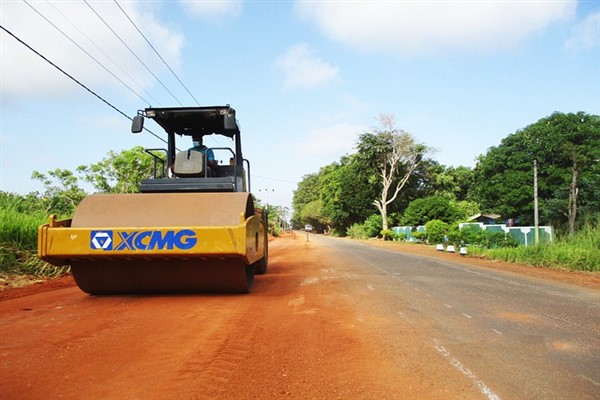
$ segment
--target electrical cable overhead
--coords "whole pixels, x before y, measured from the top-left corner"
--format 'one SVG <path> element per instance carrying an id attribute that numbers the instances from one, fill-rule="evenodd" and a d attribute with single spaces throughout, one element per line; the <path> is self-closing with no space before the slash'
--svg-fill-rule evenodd
<path id="1" fill-rule="evenodd" d="M 113 0 L 117 6 L 123 13 L 147 43 L 152 49 L 173 75 L 187 92 L 191 96 L 198 106 L 200 106 L 200 104 L 190 91 L 173 70 L 169 65 L 163 58 L 152 44 L 146 37 L 131 18 L 129 16 L 126 12 L 119 4 L 117 0 Z"/>
<path id="2" fill-rule="evenodd" d="M 179 104 L 180 106 L 184 106 L 179 100 L 165 85 L 158 77 L 140 58 L 111 27 L 94 9 L 87 0 L 84 0 L 84 2 L 92 11 L 105 25 L 117 38 L 130 52 L 147 70 Z"/>
<path id="3" fill-rule="evenodd" d="M 0 29 L 4 30 L 7 33 L 31 51 L 51 65 L 66 76 L 83 88 L 91 94 L 126 118 L 132 121 L 133 119 L 126 114 L 115 106 L 90 89 L 71 75 L 55 64 L 47 58 L 18 37 L 6 28 L 0 24 Z M 167 141 L 145 127 L 144 130 L 148 132 L 155 137 L 161 141 L 167 144 Z"/>
<path id="4" fill-rule="evenodd" d="M 53 7 L 55 11 L 59 13 L 66 21 L 92 44 L 93 44 L 98 51 L 99 51 L 109 60 L 124 74 L 142 90 L 146 95 L 152 99 L 155 103 L 160 105 L 160 102 L 147 91 L 143 87 L 140 83 L 136 81 L 134 77 L 133 77 L 126 71 L 109 55 L 96 43 L 84 32 L 75 25 L 66 15 L 49 0 L 46 0 L 49 5 Z M 147 102 L 147 100 L 146 103 L 151 104 Z"/>
<path id="5" fill-rule="evenodd" d="M 77 47 L 95 62 L 107 72 L 127 88 L 135 95 L 143 101 L 149 105 L 152 104 L 143 97 L 124 82 L 105 66 L 65 33 L 52 22 L 41 13 L 26 0 L 22 1 L 27 5 L 36 13 L 40 16 L 53 27 L 58 31 L 73 44 Z"/>

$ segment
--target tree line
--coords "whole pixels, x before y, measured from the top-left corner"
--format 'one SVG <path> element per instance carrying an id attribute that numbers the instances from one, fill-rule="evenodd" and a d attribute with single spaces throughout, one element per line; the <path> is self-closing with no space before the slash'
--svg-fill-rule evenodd
<path id="1" fill-rule="evenodd" d="M 319 171 L 304 176 L 293 195 L 293 222 L 297 227 L 309 223 L 319 230 L 341 235 L 353 235 L 358 231 L 367 236 L 385 235 L 393 225 L 418 226 L 435 219 L 450 223 L 461 221 L 477 213 L 492 213 L 501 215 L 502 220 L 512 219 L 517 225 L 532 225 L 534 221 L 534 161 L 537 165 L 538 192 L 540 224 L 572 233 L 586 221 L 597 219 L 600 215 L 600 116 L 583 113 L 554 113 L 505 137 L 498 146 L 491 147 L 486 153 L 477 157 L 475 168 L 444 166 L 431 158 L 432 150 L 409 133 L 395 127 L 392 116 L 380 116 L 380 127 L 358 135 L 354 153 L 341 157 L 339 161 L 321 167 Z"/>

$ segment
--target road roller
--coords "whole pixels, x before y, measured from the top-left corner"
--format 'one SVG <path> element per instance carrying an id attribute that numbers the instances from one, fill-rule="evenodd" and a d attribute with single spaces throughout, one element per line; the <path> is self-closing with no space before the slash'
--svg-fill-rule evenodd
<path id="1" fill-rule="evenodd" d="M 267 214 L 255 206 L 250 190 L 250 163 L 243 157 L 239 126 L 234 108 L 227 105 L 210 107 L 150 108 L 140 110 L 132 120 L 132 133 L 142 133 L 145 119 L 153 119 L 167 134 L 167 149 L 145 149 L 155 158 L 153 177 L 142 180 L 140 192 L 131 194 L 92 194 L 83 199 L 76 209 L 71 219 L 59 220 L 53 215 L 38 231 L 38 257 L 54 265 L 70 265 L 73 276 L 80 289 L 89 294 L 231 293 L 249 293 L 256 274 L 266 274 L 268 259 Z M 229 146 L 198 149 L 189 145 L 190 138 L 200 141 L 207 135 L 216 135 L 234 143 Z M 186 138 L 188 143 L 181 149 L 177 147 L 176 138 Z"/>

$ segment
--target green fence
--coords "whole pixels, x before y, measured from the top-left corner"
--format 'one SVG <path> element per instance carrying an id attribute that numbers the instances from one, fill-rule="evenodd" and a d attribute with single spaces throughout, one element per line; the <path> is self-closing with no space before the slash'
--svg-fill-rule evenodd
<path id="1" fill-rule="evenodd" d="M 481 229 L 493 231 L 503 232 L 510 235 L 520 243 L 525 246 L 535 244 L 535 227 L 531 226 L 517 227 L 508 227 L 504 224 L 486 225 L 482 223 L 464 223 L 459 225 L 460 229 L 467 226 L 477 226 Z M 553 232 L 552 227 L 548 226 L 538 226 L 540 243 L 553 242 Z"/>
<path id="2" fill-rule="evenodd" d="M 486 225 L 482 223 L 463 223 L 458 226 L 461 229 L 467 226 L 474 226 L 480 229 L 506 233 L 510 235 L 521 244 L 525 246 L 535 244 L 535 227 L 531 226 L 519 227 L 508 227 L 504 224 Z M 406 241 L 415 241 L 412 232 L 426 232 L 425 226 L 412 227 L 410 226 L 400 226 L 391 228 L 395 233 L 404 234 Z M 553 242 L 553 231 L 551 226 L 539 226 L 539 235 L 540 243 Z"/>

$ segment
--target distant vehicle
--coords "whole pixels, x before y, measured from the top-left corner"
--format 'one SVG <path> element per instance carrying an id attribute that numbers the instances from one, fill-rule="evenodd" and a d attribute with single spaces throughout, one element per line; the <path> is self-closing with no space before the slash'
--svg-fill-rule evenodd
<path id="1" fill-rule="evenodd" d="M 309 224 L 306 224 L 304 230 L 307 232 L 312 232 L 313 230 L 313 226 Z"/>

